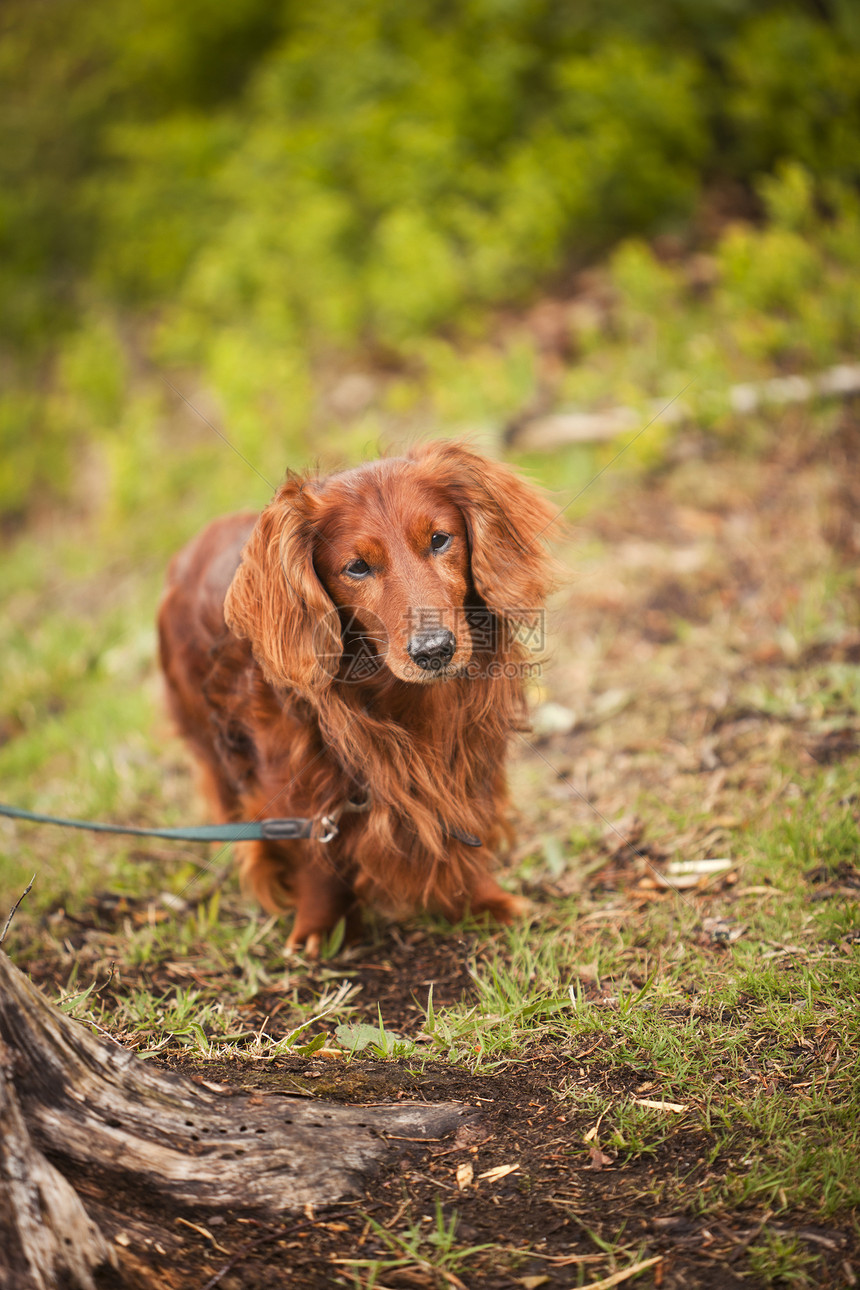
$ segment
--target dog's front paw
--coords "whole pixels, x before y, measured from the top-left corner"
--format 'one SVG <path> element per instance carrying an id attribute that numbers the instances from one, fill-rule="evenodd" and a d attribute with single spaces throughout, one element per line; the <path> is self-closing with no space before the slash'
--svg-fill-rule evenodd
<path id="1" fill-rule="evenodd" d="M 285 943 L 285 957 L 291 957 L 299 954 L 304 958 L 316 961 L 320 957 L 326 933 L 318 932 L 311 932 L 303 935 L 294 928 Z"/>
<path id="2" fill-rule="evenodd" d="M 306 901 L 298 906 L 293 926 L 285 944 L 286 955 L 301 954 L 305 959 L 317 960 L 328 944 L 328 952 L 332 953 L 343 944 L 349 944 L 361 938 L 363 925 L 361 911 L 358 905 L 354 902 L 344 908 L 342 903 L 333 903 L 325 907 L 318 902 Z"/>
<path id="3" fill-rule="evenodd" d="M 530 906 L 528 901 L 505 891 L 489 878 L 480 888 L 472 893 L 469 903 L 470 912 L 475 915 L 487 914 L 498 923 L 508 925 L 529 912 Z"/>

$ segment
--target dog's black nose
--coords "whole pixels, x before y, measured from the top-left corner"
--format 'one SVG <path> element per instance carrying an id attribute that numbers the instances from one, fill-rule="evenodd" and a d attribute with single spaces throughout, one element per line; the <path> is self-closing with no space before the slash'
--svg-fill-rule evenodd
<path id="1" fill-rule="evenodd" d="M 423 670 L 430 671 L 441 670 L 449 663 L 455 652 L 457 645 L 456 638 L 450 630 L 441 628 L 433 628 L 419 631 L 408 641 L 407 652 L 414 663 Z"/>

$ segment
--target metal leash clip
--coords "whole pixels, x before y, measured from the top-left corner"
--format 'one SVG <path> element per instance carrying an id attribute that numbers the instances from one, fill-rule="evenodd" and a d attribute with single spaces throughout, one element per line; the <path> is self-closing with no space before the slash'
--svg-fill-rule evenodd
<path id="1" fill-rule="evenodd" d="M 316 840 L 323 844 L 327 844 L 340 834 L 338 822 L 341 816 L 346 813 L 362 813 L 370 809 L 370 797 L 368 793 L 363 801 L 357 802 L 349 798 L 345 803 L 330 813 L 320 817 L 319 826 L 321 831 Z"/>
<path id="2" fill-rule="evenodd" d="M 337 837 L 340 831 L 334 815 L 330 814 L 321 817 L 319 823 L 321 831 L 317 839 L 321 843 L 325 844 Z"/>

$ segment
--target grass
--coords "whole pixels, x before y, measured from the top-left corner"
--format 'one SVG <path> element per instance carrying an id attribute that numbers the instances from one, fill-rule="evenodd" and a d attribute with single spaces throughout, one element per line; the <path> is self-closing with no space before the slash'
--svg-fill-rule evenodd
<path id="1" fill-rule="evenodd" d="M 669 897 L 629 923 L 606 897 L 582 895 L 544 910 L 538 923 L 486 939 L 470 965 L 473 989 L 460 1004 L 438 1007 L 429 988 L 420 1022 L 407 1038 L 386 1023 L 379 1007 L 375 1026 L 361 1020 L 348 960 L 328 959 L 310 997 L 298 987 L 302 968 L 284 974 L 274 922 L 222 910 L 219 892 L 183 914 L 123 923 L 113 949 L 107 936 L 100 952 L 115 953 L 116 980 L 104 995 L 98 981 L 81 991 L 73 968 L 60 996 L 63 1008 L 146 1055 L 173 1053 L 203 1059 L 269 1063 L 282 1054 L 309 1055 L 320 1048 L 423 1068 L 428 1060 L 458 1065 L 480 1076 L 547 1050 L 580 1067 L 584 1077 L 561 1082 L 556 1095 L 584 1127 L 570 1153 L 584 1163 L 592 1146 L 620 1167 L 672 1157 L 674 1141 L 697 1140 L 706 1159 L 705 1171 L 691 1191 L 684 1172 L 663 1171 L 652 1192 L 662 1209 L 682 1208 L 712 1223 L 730 1215 L 770 1215 L 746 1256 L 750 1274 L 802 1287 L 821 1274 L 817 1249 L 791 1233 L 799 1222 L 826 1230 L 860 1209 L 856 1160 L 860 1151 L 859 962 L 838 950 L 840 936 L 857 927 L 856 904 L 829 901 L 810 906 L 800 875 L 813 864 L 835 873 L 857 855 L 858 830 L 852 813 L 831 806 L 850 791 L 849 779 L 828 769 L 816 775 L 807 798 L 779 822 L 744 837 L 745 881 L 757 894 L 735 898 L 746 933 L 727 950 L 703 944 L 700 930 L 702 897 Z M 438 1285 L 455 1285 L 485 1247 L 458 1240 L 456 1214 L 438 1209 L 432 1225 L 410 1219 L 392 1233 L 371 1224 L 384 1249 L 378 1256 L 344 1260 L 358 1287 L 373 1287 L 396 1269 L 417 1268 Z M 183 962 L 200 985 L 180 984 L 163 993 L 139 984 L 122 989 L 122 973 L 169 960 Z M 243 1021 L 256 996 L 274 994 L 285 1004 L 282 1020 L 268 1031 Z M 618 1240 L 611 1271 L 640 1256 Z M 595 1092 L 594 1070 L 608 1075 L 611 1093 Z M 684 1108 L 678 1111 L 642 1104 L 645 1100 Z M 120 859 L 115 879 L 128 872 Z M 534 882 L 534 858 L 525 865 Z M 673 961 L 672 945 L 685 951 Z"/>
<path id="2" fill-rule="evenodd" d="M 176 855 L 142 858 L 128 844 L 15 829 L 23 853 L 4 861 L 5 890 L 13 891 L 35 867 L 38 884 L 10 944 L 20 961 L 47 952 L 33 917 L 83 909 L 103 886 L 127 900 L 127 911 L 98 937 L 103 976 L 82 987 L 74 951 L 53 953 L 69 970 L 59 994 L 62 1008 L 142 1053 L 267 1063 L 283 1054 L 309 1055 L 321 1048 L 423 1068 L 429 1060 L 457 1065 L 479 1076 L 547 1050 L 581 1067 L 585 1077 L 563 1080 L 556 1095 L 585 1125 L 573 1157 L 587 1160 L 590 1144 L 620 1166 L 670 1157 L 675 1138 L 701 1141 L 707 1170 L 691 1193 L 684 1174 L 663 1173 L 653 1192 L 662 1207 L 683 1207 L 709 1221 L 750 1212 L 826 1228 L 860 1209 L 856 1162 L 860 1146 L 860 1037 L 856 1001 L 860 994 L 860 961 L 845 951 L 845 938 L 858 929 L 857 901 L 847 898 L 810 903 L 805 872 L 836 879 L 855 864 L 860 843 L 850 766 L 826 766 L 806 778 L 803 795 L 733 837 L 738 882 L 717 900 L 745 932 L 726 949 L 702 934 L 703 917 L 712 899 L 698 892 L 661 897 L 635 914 L 587 880 L 573 895 L 539 906 L 536 921 L 503 934 L 476 933 L 469 996 L 441 1007 L 427 990 L 420 1021 L 406 1036 L 378 1010 L 375 1025 L 365 1021 L 335 933 L 309 992 L 300 965 L 284 968 L 276 923 L 237 911 L 234 899 L 217 887 L 198 903 L 201 869 Z M 91 713 L 106 711 L 104 694 L 126 687 L 142 662 L 134 651 L 114 670 L 86 662 L 81 637 L 72 631 L 64 655 L 48 627 L 34 643 L 62 701 L 60 718 L 23 736 L 27 756 L 12 738 L 4 751 L 7 783 L 26 783 L 40 755 L 47 770 L 39 805 L 71 810 L 71 783 L 82 768 L 81 734 Z M 75 811 L 119 819 L 154 811 L 157 746 L 128 723 L 142 708 L 140 696 L 118 695 L 100 729 L 120 750 L 109 760 L 86 748 L 87 783 Z M 756 683 L 736 697 L 738 710 L 789 723 L 825 724 L 858 710 L 851 670 L 838 664 Z M 438 1212 L 432 1229 L 419 1222 L 379 1235 L 386 1253 L 350 1262 L 357 1286 L 372 1287 L 397 1268 L 416 1267 L 451 1285 L 481 1249 L 457 1240 L 455 1216 Z M 818 1275 L 818 1254 L 788 1229 L 765 1226 L 746 1252 L 750 1273 L 802 1287 Z M 532 888 L 564 879 L 574 848 L 585 850 L 582 869 L 598 879 L 608 860 L 596 830 L 578 830 L 541 842 L 520 861 L 520 875 Z M 244 1019 L 261 993 L 282 1003 L 281 1019 L 268 1030 Z M 146 985 L 146 971 L 170 961 L 186 965 L 171 990 Z M 595 1093 L 592 1070 L 608 1073 L 612 1092 Z M 161 888 L 172 895 L 176 910 L 148 896 Z M 645 1100 L 682 1106 L 681 1113 L 641 1104 Z M 679 831 L 691 822 L 679 806 L 673 827 Z M 779 782 L 792 767 L 775 767 Z"/>

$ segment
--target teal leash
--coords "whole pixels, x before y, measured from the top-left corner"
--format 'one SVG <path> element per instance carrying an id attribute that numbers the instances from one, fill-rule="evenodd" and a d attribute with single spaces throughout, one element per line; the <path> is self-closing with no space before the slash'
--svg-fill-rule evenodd
<path id="1" fill-rule="evenodd" d="M 165 829 L 123 826 L 58 817 L 31 812 L 0 803 L 0 815 L 30 823 L 46 824 L 95 832 L 197 842 L 234 842 L 256 840 L 282 841 L 312 839 L 324 844 L 333 840 L 339 833 L 338 821 L 342 812 L 361 813 L 369 809 L 369 798 L 363 802 L 347 801 L 343 806 L 319 818 L 270 818 L 257 821 Z M 444 832 L 469 847 L 480 847 L 483 843 L 474 834 L 447 824 Z"/>
<path id="2" fill-rule="evenodd" d="M 253 840 L 289 840 L 312 839 L 323 842 L 331 841 L 339 832 L 333 816 L 323 816 L 320 820 L 301 818 L 274 818 L 251 822 L 220 824 L 181 828 L 142 828 L 71 819 L 30 812 L 0 803 L 0 815 L 32 823 L 47 824 L 96 832 L 198 842 L 231 842 Z"/>

